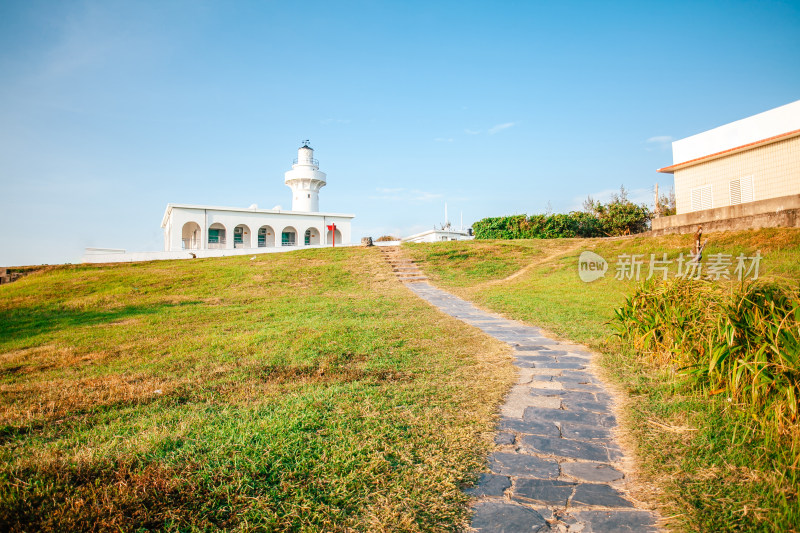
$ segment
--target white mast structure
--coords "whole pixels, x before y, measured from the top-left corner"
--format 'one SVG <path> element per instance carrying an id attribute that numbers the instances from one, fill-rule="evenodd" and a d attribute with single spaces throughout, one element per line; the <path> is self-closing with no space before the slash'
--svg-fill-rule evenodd
<path id="1" fill-rule="evenodd" d="M 302 145 L 298 150 L 298 156 L 295 160 L 291 170 L 285 173 L 285 184 L 291 188 L 293 193 L 292 211 L 307 212 L 319 212 L 319 190 L 326 185 L 326 174 L 319 171 L 318 161 L 313 158 L 313 150 L 309 145 L 309 140 L 304 140 Z"/>

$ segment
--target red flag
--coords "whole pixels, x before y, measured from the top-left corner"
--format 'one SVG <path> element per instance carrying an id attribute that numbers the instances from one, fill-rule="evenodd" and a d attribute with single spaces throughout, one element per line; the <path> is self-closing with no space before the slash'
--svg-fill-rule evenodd
<path id="1" fill-rule="evenodd" d="M 334 222 L 334 224 L 328 225 L 327 224 L 327 228 L 330 232 L 331 230 L 332 238 L 332 246 L 335 247 L 335 234 L 336 226 Z"/>

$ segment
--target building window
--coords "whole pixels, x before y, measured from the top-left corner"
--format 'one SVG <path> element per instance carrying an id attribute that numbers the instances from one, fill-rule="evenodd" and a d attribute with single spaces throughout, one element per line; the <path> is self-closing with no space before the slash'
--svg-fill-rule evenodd
<path id="1" fill-rule="evenodd" d="M 208 249 L 222 249 L 226 248 L 226 229 L 220 224 L 215 222 L 208 230 Z"/>
<path id="2" fill-rule="evenodd" d="M 712 184 L 702 186 L 691 189 L 691 210 L 694 211 L 709 209 L 713 208 L 712 193 Z"/>
<path id="3" fill-rule="evenodd" d="M 296 241 L 294 232 L 282 232 L 281 239 L 282 246 L 294 246 Z"/>
<path id="4" fill-rule="evenodd" d="M 748 202 L 752 202 L 754 198 L 753 191 L 753 181 L 752 176 L 742 178 L 730 181 L 730 205 L 735 205 Z"/>

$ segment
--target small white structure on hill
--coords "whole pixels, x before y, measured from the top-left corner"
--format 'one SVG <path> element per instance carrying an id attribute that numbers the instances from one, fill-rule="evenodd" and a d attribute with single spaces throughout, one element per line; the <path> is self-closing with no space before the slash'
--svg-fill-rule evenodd
<path id="1" fill-rule="evenodd" d="M 443 229 L 433 229 L 403 238 L 401 242 L 434 242 L 475 239 L 465 230 Z"/>
<path id="2" fill-rule="evenodd" d="M 445 223 L 439 227 L 416 234 L 403 238 L 401 242 L 436 242 L 474 239 L 471 228 L 463 228 L 463 213 L 460 229 L 454 229 L 448 219 L 447 208 L 447 204 L 445 204 Z"/>
<path id="3" fill-rule="evenodd" d="M 285 211 L 277 207 L 273 209 L 258 209 L 256 205 L 246 208 L 222 207 L 202 205 L 168 204 L 161 225 L 164 230 L 164 249 L 169 252 L 185 250 L 222 250 L 321 245 L 346 244 L 350 243 L 352 214 L 325 213 L 319 212 L 319 190 L 326 185 L 326 174 L 319 171 L 318 161 L 313 158 L 313 150 L 305 140 L 290 171 L 285 172 L 285 184 L 293 190 L 292 211 Z M 335 233 L 327 228 L 335 224 Z"/>

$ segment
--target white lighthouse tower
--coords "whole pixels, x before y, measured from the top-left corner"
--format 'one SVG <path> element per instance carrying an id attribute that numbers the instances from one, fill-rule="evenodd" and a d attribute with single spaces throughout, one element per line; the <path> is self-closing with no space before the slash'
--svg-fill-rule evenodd
<path id="1" fill-rule="evenodd" d="M 292 211 L 307 212 L 319 212 L 319 190 L 326 185 L 326 174 L 319 171 L 318 161 L 313 158 L 313 150 L 309 145 L 309 141 L 305 140 L 298 150 L 298 156 L 292 166 L 292 170 L 285 172 L 285 184 L 291 188 L 293 193 Z"/>

